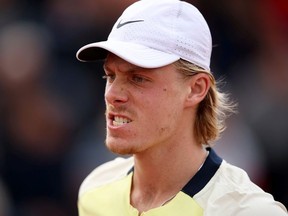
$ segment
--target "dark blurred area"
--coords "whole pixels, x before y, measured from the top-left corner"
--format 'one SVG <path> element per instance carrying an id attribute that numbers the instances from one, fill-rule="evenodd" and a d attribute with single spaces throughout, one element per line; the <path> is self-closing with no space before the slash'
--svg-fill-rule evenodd
<path id="1" fill-rule="evenodd" d="M 70 216 L 77 215 L 77 192 L 82 181 L 91 170 L 102 163 L 115 157 L 104 145 L 105 128 L 104 117 L 104 82 L 101 78 L 102 73 L 102 63 L 82 63 L 77 61 L 75 54 L 80 47 L 88 43 L 106 39 L 115 21 L 125 8 L 135 0 L 80 0 L 0 0 L 0 216 L 35 216 L 41 215 Z M 288 189 L 285 185 L 288 181 L 288 21 L 288 0 L 220 0 L 216 1 L 200 0 L 189 1 L 197 6 L 206 18 L 212 32 L 214 47 L 212 58 L 212 71 L 217 79 L 224 79 L 223 90 L 231 92 L 231 96 L 239 105 L 239 114 L 232 116 L 227 123 L 228 127 L 221 140 L 217 142 L 215 147 L 219 154 L 229 162 L 245 169 L 253 181 L 267 191 L 273 194 L 275 199 L 288 206 Z"/>

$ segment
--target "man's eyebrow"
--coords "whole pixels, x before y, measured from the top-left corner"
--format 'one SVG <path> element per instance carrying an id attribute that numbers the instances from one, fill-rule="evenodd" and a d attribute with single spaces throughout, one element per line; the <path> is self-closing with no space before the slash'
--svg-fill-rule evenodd
<path id="1" fill-rule="evenodd" d="M 109 65 L 108 67 L 106 63 L 104 63 L 103 66 L 104 71 L 111 71 L 111 69 L 109 67 Z"/>
<path id="2" fill-rule="evenodd" d="M 113 71 L 112 67 L 108 66 L 110 65 L 105 63 L 104 62 L 103 67 L 105 73 L 108 72 L 112 73 Z"/>
<path id="3" fill-rule="evenodd" d="M 121 70 L 119 71 L 127 73 L 132 73 L 136 72 L 140 70 L 141 70 L 145 69 L 144 70 L 146 69 L 132 64 L 129 64 L 129 66 L 125 71 Z M 110 72 L 114 71 L 105 63 L 103 65 L 103 69 L 106 71 Z"/>

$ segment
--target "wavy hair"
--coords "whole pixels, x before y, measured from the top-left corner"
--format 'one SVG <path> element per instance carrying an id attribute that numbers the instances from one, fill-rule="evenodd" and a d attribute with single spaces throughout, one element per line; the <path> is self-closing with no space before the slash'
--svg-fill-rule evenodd
<path id="1" fill-rule="evenodd" d="M 231 114 L 236 112 L 236 103 L 231 101 L 228 94 L 220 92 L 219 88 L 218 86 L 223 82 L 221 81 L 217 82 L 212 74 L 208 71 L 194 64 L 182 59 L 180 59 L 174 63 L 176 69 L 180 72 L 187 78 L 192 76 L 196 73 L 204 73 L 208 74 L 210 79 L 211 85 L 204 99 L 200 103 L 198 107 L 196 116 L 195 125 L 195 133 L 199 143 L 208 145 L 210 146 L 212 142 L 217 140 L 220 136 L 220 134 L 224 131 L 226 127 L 225 122 L 226 118 L 230 116 Z"/>

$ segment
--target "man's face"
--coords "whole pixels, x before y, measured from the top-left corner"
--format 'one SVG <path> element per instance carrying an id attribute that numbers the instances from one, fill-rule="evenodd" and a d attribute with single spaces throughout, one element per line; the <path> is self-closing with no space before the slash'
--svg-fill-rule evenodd
<path id="1" fill-rule="evenodd" d="M 121 154 L 134 154 L 153 149 L 160 145 L 174 142 L 181 134 L 181 127 L 183 120 L 187 121 L 183 116 L 184 102 L 187 91 L 185 85 L 187 85 L 181 76 L 172 65 L 154 69 L 147 69 L 135 66 L 114 55 L 109 54 L 104 65 L 107 81 L 105 91 L 106 113 L 106 125 L 107 129 L 106 142 L 107 147 L 113 152 Z"/>

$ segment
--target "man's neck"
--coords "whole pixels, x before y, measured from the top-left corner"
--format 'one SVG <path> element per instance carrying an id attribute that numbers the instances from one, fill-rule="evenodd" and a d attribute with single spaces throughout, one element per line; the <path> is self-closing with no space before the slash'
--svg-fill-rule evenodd
<path id="1" fill-rule="evenodd" d="M 188 182 L 197 172 L 204 162 L 207 155 L 206 150 L 201 146 L 177 146 L 173 146 L 178 150 L 164 148 L 151 154 L 151 152 L 144 154 L 134 155 L 134 170 L 130 198 L 131 205 L 138 209 L 141 212 L 158 207 L 170 201 Z"/>

